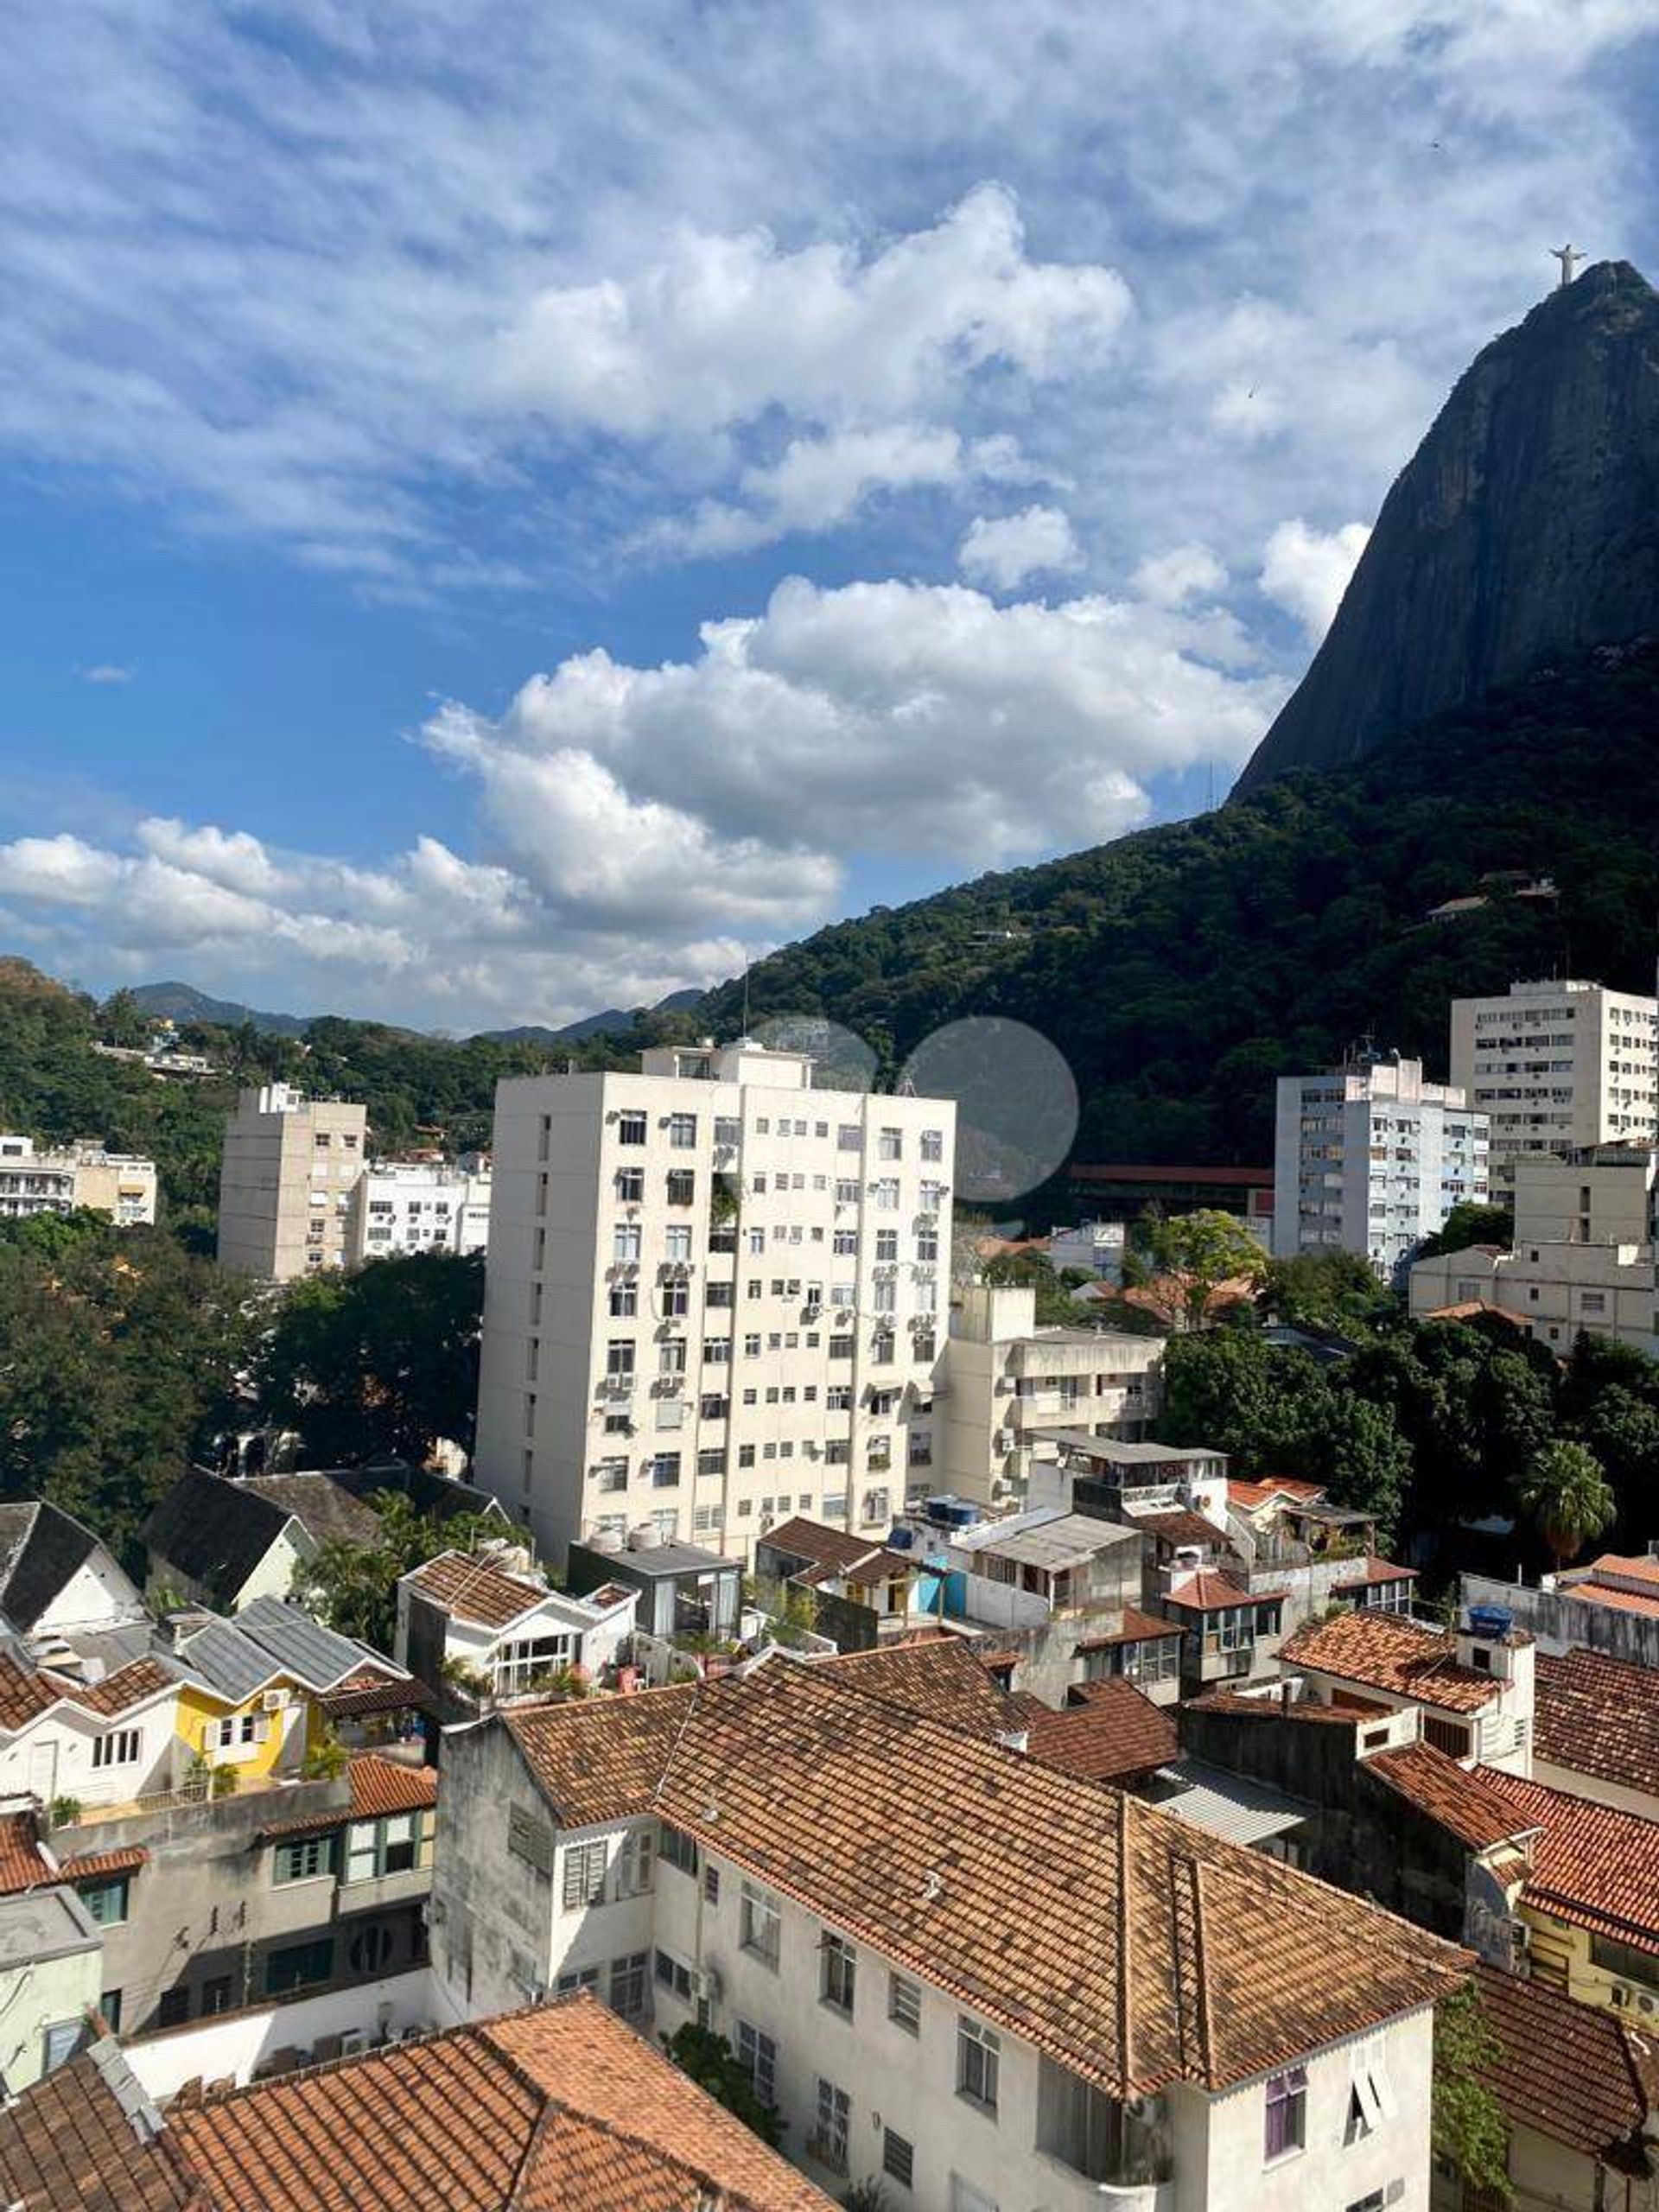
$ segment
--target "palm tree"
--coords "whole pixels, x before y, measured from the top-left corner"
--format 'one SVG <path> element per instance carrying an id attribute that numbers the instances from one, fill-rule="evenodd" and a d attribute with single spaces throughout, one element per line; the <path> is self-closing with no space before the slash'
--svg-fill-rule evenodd
<path id="1" fill-rule="evenodd" d="M 1560 1439 L 1543 1446 L 1528 1464 L 1516 1482 L 1518 1503 L 1549 1548 L 1557 1573 L 1589 1542 L 1610 1527 L 1616 1517 L 1617 1501 L 1599 1460 L 1582 1443 Z"/>

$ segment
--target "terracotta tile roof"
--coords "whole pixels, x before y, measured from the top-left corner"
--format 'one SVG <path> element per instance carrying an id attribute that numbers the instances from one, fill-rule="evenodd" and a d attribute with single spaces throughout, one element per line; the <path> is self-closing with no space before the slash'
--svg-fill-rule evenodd
<path id="1" fill-rule="evenodd" d="M 450 1550 L 423 1564 L 404 1579 L 412 1588 L 455 1617 L 490 1629 L 504 1629 L 538 1605 L 549 1595 L 546 1588 L 508 1574 L 492 1560 Z"/>
<path id="2" fill-rule="evenodd" d="M 1281 1658 L 1287 1668 L 1305 1668 L 1385 1691 L 1411 1700 L 1462 1713 L 1477 1713 L 1496 1699 L 1500 1686 L 1493 1678 L 1458 1663 L 1443 1633 L 1418 1626 L 1397 1615 L 1359 1610 L 1301 1630 L 1283 1649 Z"/>
<path id="3" fill-rule="evenodd" d="M 500 1717 L 563 1827 L 573 1827 L 623 1818 L 649 1804 L 676 1737 L 695 1702 L 696 1685 L 681 1684 L 625 1698 L 581 1700 L 557 1705 L 516 1707 Z"/>
<path id="4" fill-rule="evenodd" d="M 141 1658 L 120 1668 L 100 1682 L 90 1685 L 47 1669 L 24 1666 L 14 1649 L 0 1650 L 0 1729 L 16 1732 L 64 1700 L 101 1718 L 110 1718 L 156 1694 L 176 1688 L 176 1678 L 161 1661 Z"/>
<path id="5" fill-rule="evenodd" d="M 1602 1554 L 1591 1562 L 1590 1571 L 1592 1576 L 1615 1575 L 1650 1586 L 1655 1594 L 1659 1596 L 1659 1557 L 1649 1555 L 1628 1555 Z"/>
<path id="6" fill-rule="evenodd" d="M 1659 1672 L 1578 1647 L 1558 1657 L 1538 1652 L 1535 1662 L 1535 1756 L 1547 1764 L 1659 1796 Z"/>
<path id="7" fill-rule="evenodd" d="M 112 1717 L 157 1694 L 176 1688 L 176 1676 L 158 1659 L 141 1658 L 117 1670 L 95 1685 L 66 1684 L 66 1694 L 72 1702 L 102 1717 Z"/>
<path id="8" fill-rule="evenodd" d="M 893 1642 L 870 1651 L 844 1655 L 808 1663 L 833 1669 L 838 1681 L 863 1696 L 995 1741 L 1025 1726 L 1023 1709 L 993 1675 L 986 1656 L 962 1638 L 948 1636 L 944 1639 Z"/>
<path id="9" fill-rule="evenodd" d="M 610 1817 L 652 1810 L 762 1881 L 1120 2098 L 1189 2079 L 1218 2089 L 1433 2000 L 1461 1973 L 1455 1949 L 1354 1897 L 1177 1821 L 1157 1808 L 856 1692 L 841 1665 L 771 1662 L 741 1677 L 545 1711 L 535 1721 L 535 1761 L 562 1785 L 572 1769 L 604 1775 Z M 496 1719 L 527 1749 L 524 1721 L 511 1713 Z"/>
<path id="10" fill-rule="evenodd" d="M 316 1700 L 320 1709 L 330 1719 L 342 1719 L 383 1712 L 435 1711 L 435 1700 L 424 1685 L 413 1678 L 389 1677 L 378 1670 L 366 1668 Z"/>
<path id="11" fill-rule="evenodd" d="M 29 2088 L 0 2114 L 0 2200 L 25 2212 L 216 2212 L 206 2193 L 181 2167 L 165 2140 L 142 2140 L 118 2101 L 105 2069 L 125 2070 L 114 2041 L 106 2038 Z"/>
<path id="12" fill-rule="evenodd" d="M 1355 1729 L 1365 1715 L 1352 1704 L 1328 1704 L 1305 1698 L 1286 1702 L 1277 1696 L 1255 1697 L 1227 1688 L 1215 1688 L 1183 1703 L 1203 1709 L 1211 1709 L 1258 1719 L 1287 1719 L 1319 1724 L 1340 1724 Z"/>
<path id="13" fill-rule="evenodd" d="M 1659 1955 L 1659 1822 L 1580 1798 L 1484 1766 L 1476 1771 L 1540 1833 L 1531 1847 L 1523 1899 L 1547 1914 Z"/>
<path id="14" fill-rule="evenodd" d="M 104 1853 L 88 1853 L 67 1859 L 60 1864 L 60 1878 L 71 1883 L 99 1879 L 136 1871 L 149 1862 L 149 1853 L 145 1847 L 134 1845 Z"/>
<path id="15" fill-rule="evenodd" d="M 1560 1594 L 1583 1603 L 1598 1605 L 1650 1618 L 1659 1617 L 1659 1593 L 1649 1595 L 1598 1584 L 1586 1583 L 1571 1586 Z"/>
<path id="16" fill-rule="evenodd" d="M 349 1801 L 265 1824 L 257 1831 L 258 1841 L 323 1834 L 350 1821 L 373 1819 L 431 1807 L 436 1803 L 438 1777 L 435 1768 L 408 1766 L 370 1752 L 353 1757 L 348 1764 Z"/>
<path id="17" fill-rule="evenodd" d="M 1208 1611 L 1281 1601 L 1287 1593 L 1282 1590 L 1254 1592 L 1223 1572 L 1200 1569 L 1174 1584 L 1163 1593 L 1163 1603 L 1186 1610 Z"/>
<path id="18" fill-rule="evenodd" d="M 918 1562 L 908 1554 L 893 1551 L 884 1546 L 798 1516 L 786 1520 L 759 1540 L 761 1547 L 809 1560 L 820 1568 L 844 1573 L 857 1565 L 866 1567 L 869 1577 L 914 1573 Z"/>
<path id="19" fill-rule="evenodd" d="M 1363 1761 L 1364 1770 L 1379 1777 L 1473 1851 L 1484 1852 L 1525 1832 L 1534 1823 L 1484 1782 L 1478 1772 L 1465 1771 L 1456 1761 L 1427 1743 L 1421 1742 L 1371 1755 Z"/>
<path id="20" fill-rule="evenodd" d="M 1325 1486 L 1296 1479 L 1272 1478 L 1260 1482 L 1230 1477 L 1226 1484 L 1230 1502 L 1252 1512 L 1275 1497 L 1283 1497 L 1299 1503 L 1310 1503 L 1325 1497 Z"/>
<path id="21" fill-rule="evenodd" d="M 1499 2047 L 1499 2058 L 1486 2078 L 1511 2125 L 1529 2127 L 1587 2158 L 1599 2158 L 1626 2173 L 1646 2173 L 1641 2146 L 1656 2050 L 1649 2039 L 1630 2030 L 1615 2013 L 1576 2001 L 1538 1981 L 1479 1965 L 1474 1975 L 1483 2012 Z"/>
<path id="22" fill-rule="evenodd" d="M 1416 1580 L 1416 1570 L 1402 1567 L 1375 1554 L 1368 1554 L 1356 1567 L 1350 1580 L 1333 1585 L 1333 1595 L 1375 1586 Z"/>
<path id="23" fill-rule="evenodd" d="M 8 1815 L 0 1820 L 0 1895 L 10 1895 L 33 1888 L 54 1878 L 38 1847 L 34 1814 L 26 1812 Z"/>
<path id="24" fill-rule="evenodd" d="M 412 2212 L 441 2202 L 448 2212 L 679 2212 L 716 2197 L 722 2212 L 832 2212 L 831 2201 L 594 1999 L 582 1996 L 255 2086 L 170 2117 L 167 2136 L 184 2164 L 206 2181 L 217 2212 Z"/>
<path id="25" fill-rule="evenodd" d="M 1122 1643 L 1154 1640 L 1176 1636 L 1182 1632 L 1182 1624 L 1126 1605 L 1122 1611 L 1122 1627 L 1116 1630 L 1080 1642 L 1077 1649 L 1085 1652 Z"/>
<path id="26" fill-rule="evenodd" d="M 1177 1726 L 1168 1713 L 1152 1703 L 1132 1682 L 1116 1677 L 1089 1685 L 1081 1702 L 1058 1712 L 1030 1703 L 1027 1750 L 1031 1757 L 1084 1778 L 1108 1782 L 1144 1774 L 1177 1758 L 1179 1747 Z"/>
<path id="27" fill-rule="evenodd" d="M 1185 1509 L 1134 1514 L 1129 1524 L 1138 1530 L 1147 1530 L 1172 1545 L 1231 1549 L 1226 1532 L 1199 1514 Z"/>

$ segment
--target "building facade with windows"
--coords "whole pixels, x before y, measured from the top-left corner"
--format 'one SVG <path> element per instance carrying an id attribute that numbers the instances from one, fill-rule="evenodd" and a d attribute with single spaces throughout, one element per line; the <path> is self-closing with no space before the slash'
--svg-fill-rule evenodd
<path id="1" fill-rule="evenodd" d="M 353 1267 L 376 1258 L 430 1251 L 467 1254 L 487 1249 L 492 1178 L 488 1166 L 470 1168 L 442 1162 L 375 1162 L 366 1166 L 352 1190 L 346 1216 L 344 1263 Z"/>
<path id="2" fill-rule="evenodd" d="M 40 1149 L 29 1136 L 0 1133 L 0 1219 L 28 1218 L 41 1214 L 85 1211 L 103 1213 L 119 1227 L 155 1224 L 158 1183 L 156 1163 L 145 1158 L 111 1154 L 99 1147 L 82 1146 L 64 1150 Z"/>
<path id="3" fill-rule="evenodd" d="M 1490 1121 L 1490 1166 L 1494 1183 L 1507 1184 L 1516 1161 L 1529 1155 L 1563 1153 L 1612 1141 L 1651 1145 L 1659 1135 L 1659 1001 L 1653 997 L 1613 991 L 1590 981 L 1516 982 L 1506 995 L 1452 1001 L 1450 1046 L 1451 1080 Z"/>
<path id="4" fill-rule="evenodd" d="M 1078 1428 L 1127 1441 L 1142 1439 L 1159 1411 L 1163 1340 L 1116 1331 L 1036 1325 L 1034 1289 L 1014 1286 L 980 1286 L 967 1290 L 952 1310 L 938 1392 L 939 1465 L 931 1486 L 990 1505 L 1024 1497 L 1041 1442 L 1034 1433 L 1042 1428 Z"/>
<path id="5" fill-rule="evenodd" d="M 856 1531 L 880 1531 L 936 1449 L 932 1388 L 948 1309 L 954 1108 L 948 1101 L 815 1090 L 811 1058 L 747 1044 L 647 1052 L 639 1073 L 594 1072 L 508 1080 L 499 1086 L 474 1479 L 533 1531 L 538 1552 L 558 1561 L 575 1539 L 623 1537 L 638 1528 L 746 1559 L 767 1528 L 799 1512 Z"/>
<path id="6" fill-rule="evenodd" d="M 1275 1258 L 1338 1249 L 1364 1257 L 1382 1276 L 1389 1277 L 1416 1244 L 1440 1228 L 1455 1205 L 1484 1200 L 1488 1190 L 1487 1125 L 1484 1115 L 1471 1108 L 1462 1089 L 1427 1082 L 1420 1062 L 1395 1058 L 1357 1062 L 1319 1076 L 1280 1077 L 1277 1087 L 1273 1252 Z"/>
<path id="7" fill-rule="evenodd" d="M 218 1221 L 218 1259 L 223 1267 L 266 1281 L 281 1281 L 346 1264 L 346 1226 L 352 1192 L 364 1169 L 367 1128 L 365 1108 L 338 1100 L 310 1100 L 283 1083 L 241 1092 L 235 1110 L 227 1119 L 221 1166 Z"/>
<path id="8" fill-rule="evenodd" d="M 1408 1301 L 1414 1317 L 1428 1318 L 1484 1307 L 1497 1311 L 1529 1335 L 1567 1354 L 1580 1333 L 1624 1342 L 1652 1357 L 1659 1348 L 1659 1305 L 1656 1300 L 1654 1207 L 1659 1154 L 1645 1145 L 1603 1145 L 1567 1157 L 1520 1155 L 1510 1166 L 1514 1224 L 1506 1244 L 1484 1243 L 1415 1262 L 1409 1270 Z"/>
<path id="9" fill-rule="evenodd" d="M 697 2022 L 722 2034 L 785 2125 L 788 2154 L 826 2188 L 878 2180 L 902 2212 L 1096 2212 L 1103 2201 L 1150 2212 L 1224 2211 L 1278 2202 L 1423 2212 L 1428 2202 L 1431 2004 L 1460 1976 L 1459 1955 L 1420 1931 L 1140 1802 L 935 1719 L 857 1681 L 874 1656 L 811 1664 L 775 1657 L 742 1679 L 504 1717 L 455 1736 L 447 1758 L 432 1910 L 435 1984 L 458 2019 L 567 1988 L 587 1988 L 658 2035 Z"/>

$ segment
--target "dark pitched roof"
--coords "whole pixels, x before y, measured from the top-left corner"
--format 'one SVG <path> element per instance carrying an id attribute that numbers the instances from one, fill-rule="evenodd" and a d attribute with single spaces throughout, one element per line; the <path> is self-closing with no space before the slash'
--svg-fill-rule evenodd
<path id="1" fill-rule="evenodd" d="M 243 1483 L 192 1467 L 162 1497 L 146 1522 L 142 1538 L 151 1558 L 204 1592 L 210 1604 L 229 1608 L 288 1524 L 289 1510 Z"/>
<path id="2" fill-rule="evenodd" d="M 1532 1979 L 1510 1974 L 1482 1964 L 1474 1972 L 1481 2007 L 1500 2052 L 1487 2080 L 1511 2125 L 1527 2126 L 1587 2158 L 1598 2158 L 1629 2174 L 1647 2172 L 1641 2141 L 1650 2100 L 1656 2054 L 1652 2041 L 1626 2026 L 1616 2014 L 1569 1998 Z"/>
<path id="3" fill-rule="evenodd" d="M 1359 1899 L 1176 1820 L 1153 1805 L 865 1695 L 847 1681 L 848 1662 L 767 1665 L 716 1681 L 500 1717 L 531 1770 L 570 1824 L 654 1812 L 750 1873 L 1121 2099 L 1185 2079 L 1219 2090 L 1433 2001 L 1461 1978 L 1459 1952 Z"/>
<path id="4" fill-rule="evenodd" d="M 248 1477 L 240 1482 L 241 1489 L 261 1497 L 298 1519 L 318 1544 L 337 1541 L 370 1547 L 378 1541 L 382 1523 L 372 1507 L 358 1497 L 333 1476 L 319 1471 Z"/>
<path id="5" fill-rule="evenodd" d="M 405 1497 L 423 1516 L 445 1521 L 463 1514 L 486 1515 L 510 1525 L 510 1519 L 498 1500 L 487 1492 L 425 1468 L 416 1467 L 401 1459 L 387 1459 L 353 1467 L 326 1470 L 328 1478 L 359 1500 L 366 1501 L 383 1492 Z"/>
<path id="6" fill-rule="evenodd" d="M 1152 1703 L 1133 1683 L 1122 1678 L 1109 1678 L 1088 1686 L 1081 1702 L 1058 1712 L 1032 1705 L 1028 1709 L 1028 1751 L 1032 1757 L 1073 1774 L 1098 1781 L 1116 1781 L 1147 1773 L 1176 1758 L 1179 1750 L 1178 1730 L 1171 1714 Z"/>
<path id="7" fill-rule="evenodd" d="M 1659 1796 L 1659 1672 L 1578 1647 L 1555 1658 L 1540 1650 L 1535 1656 L 1535 1757 L 1552 1766 Z"/>
<path id="8" fill-rule="evenodd" d="M 796 1515 L 760 1538 L 759 1548 L 801 1560 L 819 1569 L 847 1574 L 857 1567 L 865 1570 L 859 1579 L 868 1580 L 915 1573 L 920 1562 L 907 1554 L 894 1551 L 881 1544 Z"/>
<path id="9" fill-rule="evenodd" d="M 15 1632 L 27 1635 L 98 1547 L 99 1540 L 80 1522 L 47 1501 L 35 1500 L 0 1505 L 0 1615 Z"/>

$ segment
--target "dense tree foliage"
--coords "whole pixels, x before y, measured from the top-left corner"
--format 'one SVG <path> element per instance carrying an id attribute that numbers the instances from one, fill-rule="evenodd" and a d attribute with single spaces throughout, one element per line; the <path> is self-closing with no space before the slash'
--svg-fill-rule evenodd
<path id="1" fill-rule="evenodd" d="M 1323 1364 L 1302 1350 L 1275 1345 L 1248 1323 L 1170 1339 L 1160 1435 L 1167 1442 L 1210 1445 L 1230 1452 L 1243 1476 L 1289 1475 L 1327 1484 L 1338 1502 L 1374 1510 L 1397 1543 L 1415 1534 L 1446 1536 L 1464 1523 L 1521 1514 L 1528 1530 L 1547 1529 L 1547 1497 L 1565 1467 L 1575 1476 L 1567 1496 L 1581 1532 L 1568 1550 L 1616 1522 L 1626 1542 L 1644 1544 L 1659 1513 L 1659 1364 L 1629 1349 L 1581 1339 L 1567 1364 L 1497 1321 L 1467 1324 L 1409 1321 L 1397 1305 L 1361 1336 L 1354 1356 Z M 1594 1529 L 1579 1452 L 1606 1474 L 1614 1513 Z M 1548 1471 L 1536 1495 L 1521 1487 L 1524 1473 L 1541 1464 Z"/>
<path id="2" fill-rule="evenodd" d="M 447 1549 L 471 1550 L 480 1539 L 502 1534 L 501 1524 L 490 1517 L 462 1514 L 446 1520 L 420 1514 L 406 1497 L 390 1491 L 375 1494 L 371 1500 L 382 1524 L 379 1541 L 370 1547 L 336 1538 L 323 1544 L 296 1582 L 295 1599 L 327 1625 L 387 1654 L 394 1649 L 397 1624 L 397 1585 L 401 1577 Z"/>
<path id="3" fill-rule="evenodd" d="M 747 980 L 752 1013 L 822 1013 L 861 1033 L 893 1067 L 938 1024 L 974 1014 L 1015 1016 L 1050 1036 L 1067 1056 L 1083 1098 L 1076 1158 L 1265 1162 L 1272 1158 L 1273 1078 L 1323 1065 L 1366 1033 L 1445 1070 L 1449 1001 L 1587 957 L 1605 982 L 1632 991 L 1652 988 L 1652 919 L 1659 891 L 1659 645 L 1601 652 L 1507 691 L 1332 775 L 1293 774 L 1216 813 L 836 925 L 757 964 Z M 1428 910 L 1499 870 L 1537 871 L 1554 879 L 1558 899 L 1519 899 L 1494 887 L 1487 905 L 1447 924 L 1428 924 Z M 707 1001 L 702 1026 L 729 1032 L 743 1003 L 735 984 Z"/>
<path id="4" fill-rule="evenodd" d="M 156 1230 L 117 1230 L 96 1217 L 47 1217 L 0 1226 L 0 1497 L 45 1497 L 86 1520 L 130 1565 L 135 1561 L 137 1534 L 151 1507 L 192 1458 L 211 1453 L 212 1440 L 232 1416 L 251 1329 L 241 1287 Z"/>
<path id="5" fill-rule="evenodd" d="M 1398 1314 L 1398 1302 L 1363 1257 L 1335 1249 L 1300 1254 L 1269 1262 L 1262 1281 L 1259 1304 L 1265 1316 L 1289 1325 L 1342 1335 L 1368 1333 Z"/>
<path id="6" fill-rule="evenodd" d="M 1505 2054 L 1481 2005 L 1477 1984 L 1469 1980 L 1435 2009 L 1431 2137 L 1436 2164 L 1451 2167 L 1467 2190 L 1506 2201 L 1510 2195 L 1508 2178 L 1509 2127 L 1502 2106 L 1491 2084 L 1497 2075 Z"/>
<path id="7" fill-rule="evenodd" d="M 1507 1249 L 1512 1240 L 1513 1214 L 1507 1206 L 1465 1201 L 1452 1207 L 1440 1228 L 1416 1247 L 1415 1257 L 1427 1258 L 1462 1251 L 1479 1244 L 1495 1244 Z"/>
<path id="8" fill-rule="evenodd" d="M 1078 1326 L 1086 1325 L 1090 1315 L 1075 1301 L 1074 1291 L 1093 1279 L 1088 1270 L 1074 1268 L 1057 1270 L 1043 1252 L 1030 1251 L 998 1255 L 977 1271 L 982 1280 L 990 1285 L 1032 1287 L 1035 1294 L 1035 1319 L 1039 1326 Z"/>
<path id="9" fill-rule="evenodd" d="M 482 1256 L 431 1252 L 387 1257 L 350 1274 L 332 1274 L 296 1281 L 283 1293 L 257 1362 L 260 1406 L 271 1422 L 299 1430 L 307 1465 L 350 1465 L 390 1452 L 423 1464 L 442 1439 L 470 1450 L 475 1416 L 484 1269 Z"/>
<path id="10" fill-rule="evenodd" d="M 1604 1533 L 1616 1517 L 1616 1502 L 1599 1461 L 1583 1442 L 1560 1438 L 1541 1444 L 1518 1475 L 1516 1488 L 1520 1508 L 1545 1540 L 1557 1570 L 1569 1563 L 1589 1542 Z"/>
<path id="11" fill-rule="evenodd" d="M 1205 1209 L 1173 1217 L 1149 1213 L 1132 1225 L 1124 1247 L 1123 1277 L 1173 1330 L 1200 1328 L 1215 1317 L 1224 1299 L 1236 1300 L 1260 1283 L 1268 1266 L 1262 1245 L 1238 1220 L 1227 1213 Z"/>

